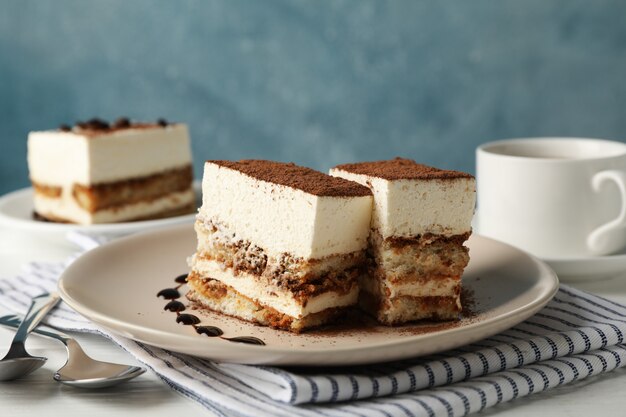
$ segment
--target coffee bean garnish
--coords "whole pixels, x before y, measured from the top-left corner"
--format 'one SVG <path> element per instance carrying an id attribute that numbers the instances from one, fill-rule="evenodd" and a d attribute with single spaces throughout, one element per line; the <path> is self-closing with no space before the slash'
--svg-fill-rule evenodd
<path id="1" fill-rule="evenodd" d="M 113 127 L 116 128 L 127 128 L 131 126 L 131 124 L 129 118 L 125 117 L 120 117 L 114 122 Z"/>
<path id="2" fill-rule="evenodd" d="M 82 129 L 89 130 L 107 130 L 110 128 L 109 123 L 105 121 L 98 118 L 93 118 L 85 122 L 81 122 L 83 121 L 76 122 L 76 126 Z"/>
<path id="3" fill-rule="evenodd" d="M 105 130 L 109 129 L 109 123 L 101 119 L 97 118 L 91 118 L 87 123 L 88 127 L 93 130 Z"/>

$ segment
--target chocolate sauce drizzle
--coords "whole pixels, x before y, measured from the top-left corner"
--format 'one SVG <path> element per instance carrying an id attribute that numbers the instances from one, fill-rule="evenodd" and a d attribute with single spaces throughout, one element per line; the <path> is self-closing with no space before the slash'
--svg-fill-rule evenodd
<path id="1" fill-rule="evenodd" d="M 223 337 L 223 332 L 219 327 L 199 325 L 201 321 L 197 316 L 187 313 L 181 313 L 187 308 L 184 304 L 176 299 L 181 297 L 179 288 L 185 284 L 187 279 L 188 274 L 183 274 L 176 277 L 174 280 L 178 285 L 172 288 L 165 288 L 157 293 L 157 297 L 161 297 L 170 301 L 165 305 L 164 310 L 177 313 L 176 322 L 185 325 L 189 325 L 194 327 L 196 333 L 210 337 L 220 337 L 221 339 L 236 343 L 241 343 L 257 345 L 266 345 L 262 340 L 252 336 L 228 337 Z"/>
<path id="2" fill-rule="evenodd" d="M 157 297 L 162 297 L 165 299 L 169 300 L 173 300 L 179 298 L 180 298 L 180 294 L 177 288 L 167 288 L 162 290 L 157 293 Z"/>
<path id="3" fill-rule="evenodd" d="M 184 311 L 186 307 L 185 306 L 184 304 L 178 301 L 173 300 L 169 302 L 168 302 L 164 308 L 164 310 L 167 310 L 173 312 L 179 312 Z"/>

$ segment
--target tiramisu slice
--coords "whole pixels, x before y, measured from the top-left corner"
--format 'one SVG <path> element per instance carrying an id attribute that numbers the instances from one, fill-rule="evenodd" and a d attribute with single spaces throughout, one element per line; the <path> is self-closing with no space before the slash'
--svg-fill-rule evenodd
<path id="1" fill-rule="evenodd" d="M 50 131 L 30 132 L 28 139 L 28 164 L 30 177 L 34 190 L 34 210 L 37 217 L 51 221 L 83 224 L 106 223 L 165 217 L 194 212 L 195 201 L 192 185 L 193 178 L 189 140 L 187 128 L 184 124 L 169 124 L 162 120 L 155 123 L 131 123 L 128 119 L 120 118 L 112 125 L 97 119 Z"/>
<path id="2" fill-rule="evenodd" d="M 367 187 L 292 164 L 259 160 L 237 161 L 206 161 L 203 180 L 203 202 L 195 226 L 198 239 L 197 253 L 190 258 L 191 273 L 188 278 L 189 291 L 187 297 L 199 306 L 263 325 L 297 332 L 329 322 L 346 308 L 357 303 L 358 293 L 357 279 L 364 262 L 370 221 L 372 201 L 371 191 Z"/>
<path id="3" fill-rule="evenodd" d="M 457 319 L 461 310 L 460 295 L 462 273 L 469 260 L 468 249 L 462 244 L 471 235 L 471 223 L 475 202 L 475 180 L 471 175 L 461 172 L 442 170 L 418 164 L 411 160 L 398 158 L 393 160 L 340 165 L 330 170 L 331 175 L 348 179 L 368 186 L 374 194 L 374 205 L 369 243 L 370 260 L 367 273 L 361 277 L 360 305 L 382 323 L 390 325 L 421 319 Z"/>

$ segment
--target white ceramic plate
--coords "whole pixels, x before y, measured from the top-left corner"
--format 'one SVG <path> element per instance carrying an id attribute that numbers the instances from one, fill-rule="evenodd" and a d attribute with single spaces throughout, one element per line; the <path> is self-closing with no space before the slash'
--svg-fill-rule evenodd
<path id="1" fill-rule="evenodd" d="M 547 259 L 543 259 L 557 274 L 563 281 L 573 282 L 612 278 L 626 273 L 626 250 L 623 250 L 619 253 L 603 256 L 579 258 Z"/>
<path id="2" fill-rule="evenodd" d="M 540 258 L 553 269 L 561 281 L 568 282 L 577 282 L 604 279 L 615 277 L 626 273 L 626 247 L 618 253 L 604 256 L 590 257 L 566 258 Z M 480 233 L 480 226 L 478 212 L 476 210 L 472 224 L 473 229 L 476 233 Z"/>
<path id="3" fill-rule="evenodd" d="M 80 313 L 114 333 L 159 347 L 220 361 L 259 364 L 306 365 L 343 365 L 380 362 L 418 356 L 453 348 L 493 335 L 522 321 L 536 312 L 552 298 L 558 288 L 557 276 L 543 263 L 512 247 L 490 239 L 474 235 L 468 242 L 472 259 L 463 278 L 463 285 L 474 293 L 476 315 L 456 323 L 440 325 L 416 324 L 398 327 L 373 326 L 364 328 L 347 325 L 297 335 L 282 331 L 261 327 L 215 313 L 201 313 L 195 310 L 187 311 L 202 318 L 202 325 L 219 326 L 227 337 L 252 336 L 262 339 L 267 346 L 246 345 L 196 334 L 193 327 L 175 323 L 176 314 L 163 309 L 167 302 L 155 295 L 162 289 L 175 286 L 174 277 L 187 272 L 186 258 L 195 251 L 196 239 L 191 225 L 182 225 L 123 238 L 86 253 L 72 264 L 60 278 L 59 287 L 63 300 Z"/>
<path id="4" fill-rule="evenodd" d="M 195 218 L 195 213 L 191 214 L 160 219 L 130 222 L 88 225 L 80 225 L 39 221 L 33 218 L 33 188 L 26 188 L 12 192 L 0 197 L 0 225 L 53 238 L 64 239 L 67 232 L 73 231 L 100 236 L 117 237 L 147 230 L 184 223 L 192 223 Z M 201 193 L 198 181 L 194 185 L 197 198 L 201 199 Z M 202 201 L 197 201 L 198 208 Z"/>

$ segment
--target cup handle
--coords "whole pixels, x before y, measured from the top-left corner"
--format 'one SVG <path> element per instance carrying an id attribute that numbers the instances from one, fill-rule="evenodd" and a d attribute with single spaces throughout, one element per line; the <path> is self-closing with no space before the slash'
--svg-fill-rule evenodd
<path id="1" fill-rule="evenodd" d="M 612 233 L 615 229 L 626 226 L 626 176 L 624 172 L 616 170 L 607 170 L 596 173 L 592 178 L 591 183 L 594 191 L 599 192 L 603 183 L 609 180 L 614 182 L 618 187 L 621 197 L 621 208 L 618 216 L 614 219 L 600 226 L 591 232 L 587 238 L 587 245 L 591 252 L 597 255 L 607 254 L 620 249 L 623 244 L 623 240 L 617 238 L 615 233 Z"/>

